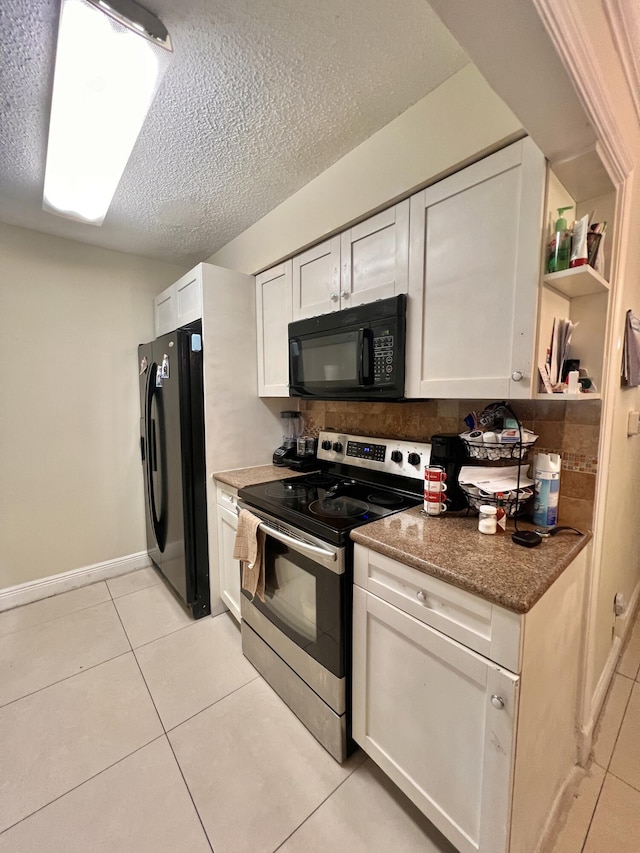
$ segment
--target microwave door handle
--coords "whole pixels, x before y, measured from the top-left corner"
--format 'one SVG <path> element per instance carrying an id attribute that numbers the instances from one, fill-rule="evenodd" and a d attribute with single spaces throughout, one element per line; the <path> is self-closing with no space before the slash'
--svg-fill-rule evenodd
<path id="1" fill-rule="evenodd" d="M 372 345 L 373 337 L 371 328 L 360 328 L 358 332 L 358 350 L 359 354 L 358 373 L 358 382 L 359 386 L 368 386 L 373 383 L 373 379 L 371 375 L 372 361 Z"/>
<path id="2" fill-rule="evenodd" d="M 298 338 L 289 338 L 289 387 L 301 395 L 306 393 L 305 389 L 300 384 L 299 370 L 300 366 L 300 344 Z"/>

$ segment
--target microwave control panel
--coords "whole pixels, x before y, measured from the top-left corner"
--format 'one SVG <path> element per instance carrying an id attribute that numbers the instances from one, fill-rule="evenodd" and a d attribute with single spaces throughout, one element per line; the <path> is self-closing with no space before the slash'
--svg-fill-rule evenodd
<path id="1" fill-rule="evenodd" d="M 390 384 L 395 380 L 394 372 L 394 338 L 392 328 L 375 328 L 373 331 L 374 335 L 373 340 L 373 364 L 374 384 L 377 386 Z"/>

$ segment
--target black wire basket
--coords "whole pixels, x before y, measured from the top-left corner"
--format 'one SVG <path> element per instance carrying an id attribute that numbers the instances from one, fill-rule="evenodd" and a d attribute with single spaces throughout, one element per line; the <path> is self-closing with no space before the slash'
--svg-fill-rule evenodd
<path id="1" fill-rule="evenodd" d="M 531 434 L 525 434 L 526 437 L 530 437 L 530 441 L 502 441 L 498 440 L 488 442 L 484 440 L 482 432 L 476 430 L 476 433 L 462 433 L 460 437 L 466 448 L 469 459 L 478 462 L 500 463 L 516 461 L 525 461 L 528 457 L 529 449 L 533 447 L 538 437 Z"/>
<path id="2" fill-rule="evenodd" d="M 533 487 L 527 487 L 503 493 L 503 498 L 499 499 L 496 494 L 486 493 L 481 494 L 478 488 L 470 485 L 460 484 L 460 488 L 466 499 L 469 509 L 473 512 L 479 512 L 481 506 L 487 505 L 497 507 L 500 499 L 508 517 L 528 515 L 532 510 L 535 497 Z"/>

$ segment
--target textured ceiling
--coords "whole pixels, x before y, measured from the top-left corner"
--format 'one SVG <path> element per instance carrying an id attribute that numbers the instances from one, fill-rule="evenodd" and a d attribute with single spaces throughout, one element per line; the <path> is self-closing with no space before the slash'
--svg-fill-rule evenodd
<path id="1" fill-rule="evenodd" d="M 42 212 L 41 205 L 59 0 L 0 0 L 0 221 L 109 248 L 191 265 L 210 255 L 322 171 L 460 69 L 469 60 L 423 0 L 404 0 L 400 4 L 382 0 L 199 0 L 148 0 L 144 5 L 161 18 L 172 38 L 175 54 L 102 227 L 79 224 Z"/>

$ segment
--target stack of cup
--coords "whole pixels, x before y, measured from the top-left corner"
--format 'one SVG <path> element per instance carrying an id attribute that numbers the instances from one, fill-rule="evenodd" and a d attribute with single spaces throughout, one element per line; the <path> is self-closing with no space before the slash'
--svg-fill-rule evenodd
<path id="1" fill-rule="evenodd" d="M 446 474 L 443 466 L 433 465 L 425 465 L 424 502 L 424 512 L 428 515 L 433 516 L 437 516 L 446 511 Z"/>

